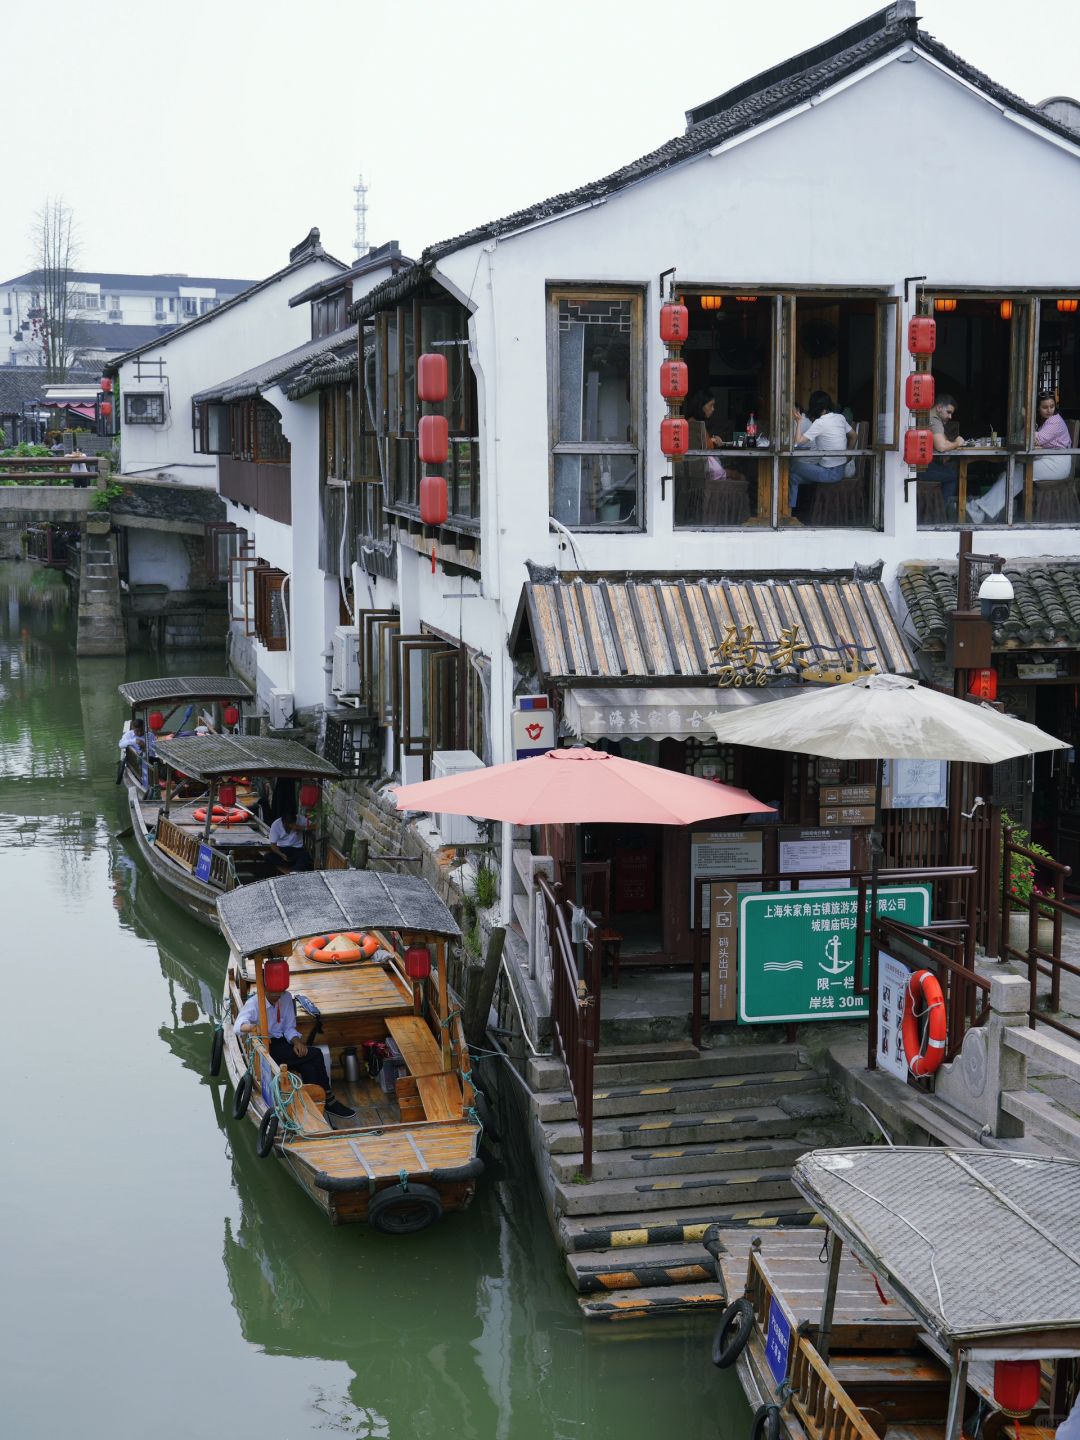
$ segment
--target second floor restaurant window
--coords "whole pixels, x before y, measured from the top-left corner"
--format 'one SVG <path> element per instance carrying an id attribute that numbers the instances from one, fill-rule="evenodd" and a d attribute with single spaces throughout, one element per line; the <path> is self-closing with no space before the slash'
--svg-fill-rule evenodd
<path id="1" fill-rule="evenodd" d="M 548 332 L 550 426 L 552 441 L 550 476 L 550 514 L 569 528 L 641 528 L 643 524 L 641 451 L 642 367 L 642 298 L 639 292 L 563 289 L 549 291 Z"/>

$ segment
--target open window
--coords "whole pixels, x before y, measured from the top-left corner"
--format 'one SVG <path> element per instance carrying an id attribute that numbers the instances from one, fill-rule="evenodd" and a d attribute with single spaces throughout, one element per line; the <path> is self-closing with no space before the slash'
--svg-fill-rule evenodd
<path id="1" fill-rule="evenodd" d="M 193 447 L 197 453 L 214 454 L 229 454 L 231 450 L 230 406 L 221 403 L 193 402 Z"/>
<path id="2" fill-rule="evenodd" d="M 246 622 L 246 612 L 245 598 L 248 592 L 248 577 L 250 572 L 259 563 L 254 554 L 254 544 L 252 539 L 245 535 L 230 558 L 229 565 L 229 613 L 231 621 Z M 250 633 L 245 624 L 245 634 Z"/>
<path id="3" fill-rule="evenodd" d="M 398 635 L 394 638 L 398 711 L 396 725 L 402 757 L 422 757 L 425 778 L 430 778 L 432 753 L 435 748 L 459 748 L 445 743 L 451 732 L 456 740 L 459 728 L 456 710 L 456 678 L 462 662 L 462 651 L 460 647 L 432 634 Z"/>
<path id="4" fill-rule="evenodd" d="M 241 555 L 247 542 L 247 531 L 231 522 L 209 523 L 205 528 L 205 560 L 208 577 L 211 581 L 226 582 L 230 580 L 232 559 Z"/>
<path id="5" fill-rule="evenodd" d="M 251 571 L 253 589 L 254 635 L 268 651 L 286 651 L 289 647 L 289 606 L 286 571 L 260 564 Z"/>

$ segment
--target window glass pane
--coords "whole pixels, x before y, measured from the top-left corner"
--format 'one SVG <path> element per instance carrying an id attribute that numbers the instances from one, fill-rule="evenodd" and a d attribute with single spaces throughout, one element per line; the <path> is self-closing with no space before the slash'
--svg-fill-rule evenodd
<path id="1" fill-rule="evenodd" d="M 397 314 L 387 317 L 387 384 L 386 388 L 387 398 L 387 429 L 389 434 L 397 434 L 399 430 L 399 390 L 398 385 L 399 373 L 398 334 Z"/>
<path id="2" fill-rule="evenodd" d="M 555 518 L 567 526 L 617 525 L 640 524 L 637 512 L 639 473 L 637 455 L 607 454 L 574 455 L 558 454 L 555 458 Z"/>
<path id="3" fill-rule="evenodd" d="M 401 307 L 400 322 L 402 327 L 404 356 L 402 382 L 404 414 L 404 428 L 406 432 L 415 431 L 417 425 L 416 410 L 416 362 L 414 336 L 413 314 L 411 306 Z"/>
<path id="4" fill-rule="evenodd" d="M 221 404 L 212 404 L 207 407 L 207 422 L 208 444 L 210 453 L 229 453 L 230 444 L 229 407 Z"/>
<path id="5" fill-rule="evenodd" d="M 441 409 L 447 417 L 451 434 L 475 434 L 469 413 L 468 359 L 466 319 L 463 311 L 458 307 L 425 305 L 421 312 L 422 350 L 443 354 L 446 358 L 448 371 L 448 396 Z"/>
<path id="6" fill-rule="evenodd" d="M 604 442 L 633 443 L 633 425 L 631 367 L 632 322 L 631 303 L 628 299 L 589 299 L 561 298 L 558 303 L 558 439 L 559 443 Z"/>

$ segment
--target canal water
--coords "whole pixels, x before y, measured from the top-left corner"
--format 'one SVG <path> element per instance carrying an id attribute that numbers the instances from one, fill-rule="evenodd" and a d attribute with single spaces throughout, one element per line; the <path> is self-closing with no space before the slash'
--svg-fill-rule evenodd
<path id="1" fill-rule="evenodd" d="M 25 1440 L 73 1435 L 114 1440 L 186 1440 L 218 1433 L 232 1440 L 339 1435 L 407 1440 L 570 1440 L 681 1440 L 749 1434 L 749 1413 L 733 1374 L 716 1372 L 706 1355 L 715 1315 L 619 1324 L 583 1323 L 538 1203 L 527 1157 L 509 1141 L 489 1165 L 472 1208 L 415 1237 L 393 1239 L 359 1228 L 331 1229 L 275 1161 L 256 1158 L 253 1126 L 232 1120 L 229 1088 L 206 1077 L 213 1011 L 223 978 L 225 945 L 163 898 L 118 832 L 125 821 L 114 779 L 123 708 L 115 688 L 126 678 L 219 669 L 221 655 L 77 660 L 63 580 L 40 569 L 0 563 L 0 882 L 6 931 L 2 954 L 5 993 L 0 1293 L 4 1312 L 0 1373 L 4 1433 Z"/>

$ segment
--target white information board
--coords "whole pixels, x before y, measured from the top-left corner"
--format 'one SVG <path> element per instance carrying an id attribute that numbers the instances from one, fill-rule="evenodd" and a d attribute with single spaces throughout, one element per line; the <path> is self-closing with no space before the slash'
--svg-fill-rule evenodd
<path id="1" fill-rule="evenodd" d="M 877 1061 L 878 1067 L 902 1080 L 906 1079 L 909 1067 L 905 1056 L 902 1039 L 902 1024 L 905 996 L 912 971 L 898 960 L 880 950 L 878 957 L 878 994 Z"/>
<path id="2" fill-rule="evenodd" d="M 711 875 L 761 875 L 763 866 L 763 835 L 761 831 L 738 831 L 725 832 L 691 832 L 691 926 L 694 922 L 693 909 L 697 877 Z M 702 894 L 700 928 L 709 929 L 710 886 L 704 886 Z"/>
<path id="3" fill-rule="evenodd" d="M 883 788 L 887 788 L 889 809 L 922 808 L 944 808 L 947 804 L 947 765 L 945 761 L 933 760 L 904 759 L 886 761 L 883 773 Z"/>

